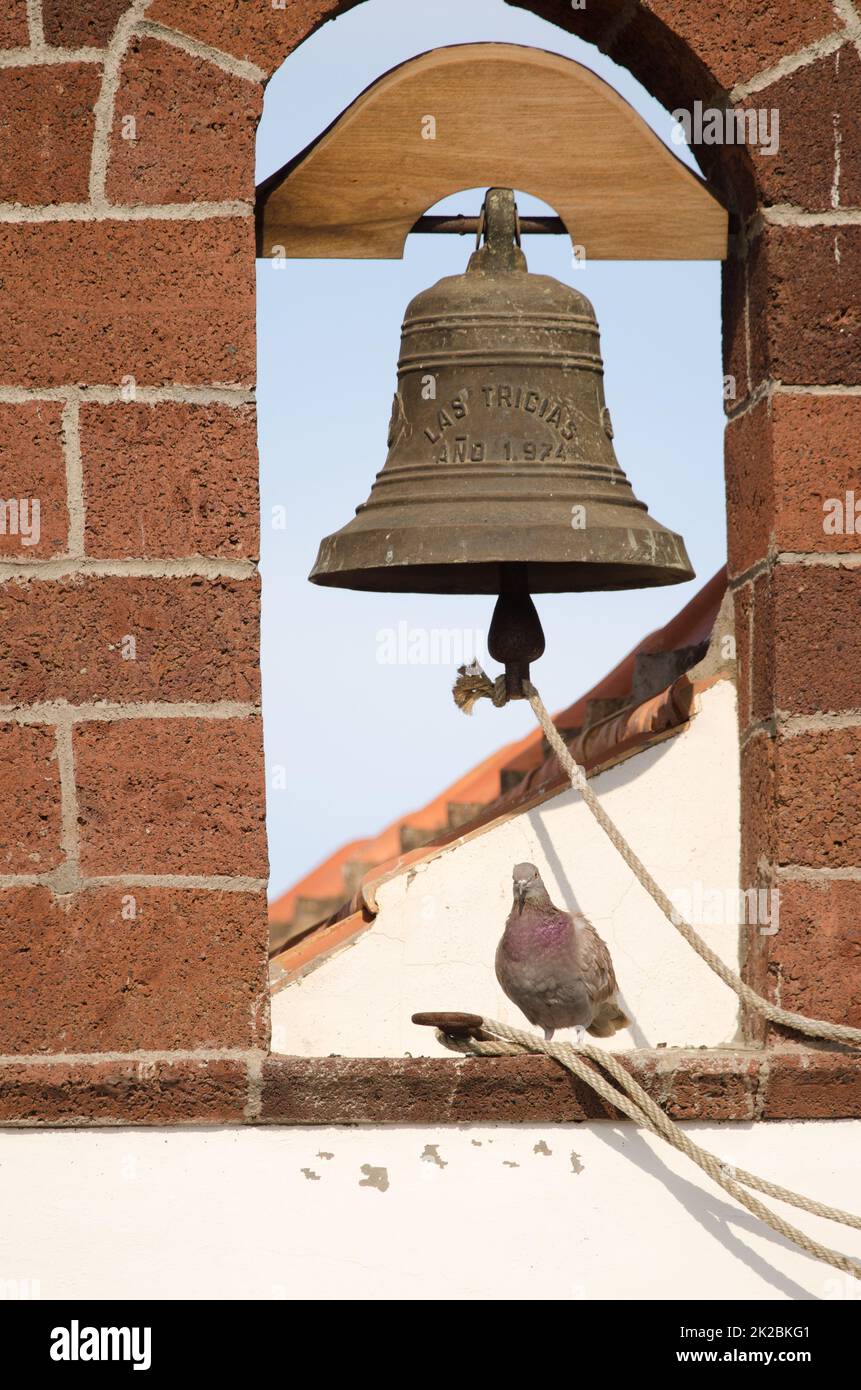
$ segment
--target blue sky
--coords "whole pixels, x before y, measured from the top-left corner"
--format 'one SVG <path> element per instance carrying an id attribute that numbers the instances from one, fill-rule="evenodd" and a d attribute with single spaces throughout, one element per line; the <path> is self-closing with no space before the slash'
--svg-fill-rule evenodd
<path id="1" fill-rule="evenodd" d="M 451 698 L 452 666 L 380 663 L 384 631 L 399 628 L 487 630 L 494 600 L 479 596 L 370 595 L 313 586 L 306 581 L 321 538 L 349 521 L 383 463 L 403 310 L 413 295 L 444 275 L 463 271 L 470 247 L 459 237 L 412 237 L 403 261 L 288 261 L 283 269 L 258 261 L 258 389 L 261 466 L 263 613 L 262 653 L 272 897 L 345 841 L 369 834 L 431 798 L 492 751 L 532 728 L 533 714 L 519 703 L 497 712 L 485 704 L 469 719 L 456 711 Z M 574 270 L 568 238 L 525 238 L 529 267 L 577 286 L 595 305 L 601 329 L 606 391 L 620 463 L 655 518 L 684 536 L 698 578 L 691 584 L 658 591 L 537 597 L 548 649 L 532 674 L 550 708 L 567 706 L 606 673 L 648 631 L 669 619 L 725 561 L 719 263 L 593 262 Z M 287 59 L 268 86 L 258 142 L 258 179 L 276 170 L 325 128 L 372 80 L 411 56 L 443 44 L 495 40 L 540 46 L 576 59 L 610 82 L 677 154 L 690 155 L 671 142 L 672 118 L 627 74 L 590 46 L 498 0 L 368 1 L 317 32 Z M 458 193 L 439 208 L 476 212 L 482 195 Z M 544 209 L 525 195 L 519 201 L 522 212 Z M 286 527 L 272 524 L 286 507 Z"/>

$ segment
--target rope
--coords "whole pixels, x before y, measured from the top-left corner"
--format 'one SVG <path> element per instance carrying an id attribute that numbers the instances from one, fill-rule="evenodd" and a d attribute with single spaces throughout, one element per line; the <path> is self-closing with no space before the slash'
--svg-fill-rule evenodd
<path id="1" fill-rule="evenodd" d="M 447 1048 L 460 1053 L 481 1056 L 521 1055 L 525 1052 L 548 1055 L 591 1088 L 610 1106 L 670 1144 L 700 1167 L 714 1182 L 770 1228 L 817 1259 L 861 1281 L 861 1264 L 815 1241 L 750 1194 L 748 1187 L 812 1214 L 860 1230 L 861 1217 L 833 1208 L 742 1170 L 724 1164 L 715 1156 L 692 1141 L 661 1109 L 613 1055 L 589 1043 L 576 1048 L 567 1042 L 546 1042 L 537 1035 L 516 1029 L 493 1020 L 481 1019 L 480 1037 L 449 1033 L 438 1027 L 436 1037 Z M 603 1067 L 623 1090 L 609 1084 L 596 1067 Z"/>
<path id="2" fill-rule="evenodd" d="M 784 1009 L 759 995 L 728 967 L 680 914 L 605 811 L 589 784 L 584 768 L 575 760 L 556 727 L 537 690 L 531 682 L 525 680 L 524 687 L 530 704 L 550 746 L 568 777 L 573 789 L 580 792 L 587 807 L 635 876 L 672 924 L 700 957 L 746 1005 L 776 1023 L 807 1035 L 840 1043 L 861 1044 L 861 1029 L 812 1018 Z M 490 698 L 497 708 L 507 702 L 504 676 L 492 682 L 475 662 L 469 667 L 461 667 L 453 692 L 457 707 L 470 714 L 478 699 Z"/>

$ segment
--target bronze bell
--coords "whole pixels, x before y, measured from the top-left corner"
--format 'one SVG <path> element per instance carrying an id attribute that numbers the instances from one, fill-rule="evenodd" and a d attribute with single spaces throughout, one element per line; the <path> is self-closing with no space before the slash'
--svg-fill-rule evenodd
<path id="1" fill-rule="evenodd" d="M 553 278 L 529 273 L 520 245 L 517 209 L 511 189 L 491 189 L 486 196 L 479 232 L 485 239 L 463 274 L 446 278 L 414 298 L 406 311 L 386 461 L 367 500 L 344 528 L 323 540 L 310 579 L 316 583 L 375 592 L 510 594 L 523 611 L 507 614 L 516 626 L 533 607 L 527 593 L 624 589 L 683 582 L 694 576 L 682 539 L 656 522 L 636 497 L 615 456 L 609 412 L 605 404 L 598 328 L 592 304 L 581 293 Z"/>

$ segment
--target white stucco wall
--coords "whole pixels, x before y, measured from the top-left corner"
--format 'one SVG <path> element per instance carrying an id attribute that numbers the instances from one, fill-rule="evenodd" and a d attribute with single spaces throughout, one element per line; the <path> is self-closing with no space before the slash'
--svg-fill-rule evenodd
<path id="1" fill-rule="evenodd" d="M 640 1136 L 629 1124 L 533 1128 L 351 1129 L 0 1131 L 0 1298 L 39 1295 L 43 1298 L 500 1299 L 859 1299 L 861 1284 L 805 1256 L 759 1225 L 673 1150 Z M 861 1122 L 686 1126 L 698 1141 L 733 1163 L 850 1210 L 858 1205 L 857 1175 L 861 1166 Z M 861 1234 L 783 1207 L 783 1215 L 823 1241 L 861 1258 Z"/>
<path id="2" fill-rule="evenodd" d="M 497 986 L 493 965 L 496 946 L 510 906 L 512 866 L 521 860 L 536 862 L 556 903 L 569 909 L 578 905 L 608 942 L 633 1029 L 617 1034 L 610 1047 L 720 1045 L 733 1039 L 737 1025 L 737 1000 L 683 941 L 631 874 L 576 794 L 569 791 L 417 866 L 382 886 L 376 923 L 357 941 L 273 998 L 273 1051 L 306 1055 L 416 1055 L 442 1052 L 428 1029 L 417 1030 L 409 1021 L 415 1010 L 460 1010 L 483 1013 L 520 1026 L 529 1026 Z M 726 919 L 698 924 L 707 942 L 732 966 L 738 969 L 739 780 L 735 686 L 725 679 L 699 696 L 699 711 L 686 731 L 596 777 L 593 784 L 605 807 L 670 896 L 682 890 L 717 918 L 715 893 L 732 899 Z"/>

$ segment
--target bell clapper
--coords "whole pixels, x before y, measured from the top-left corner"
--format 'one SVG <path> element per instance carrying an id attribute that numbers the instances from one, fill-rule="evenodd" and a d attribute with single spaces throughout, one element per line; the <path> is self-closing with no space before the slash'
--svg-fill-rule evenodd
<path id="1" fill-rule="evenodd" d="M 505 666 L 506 688 L 509 700 L 527 698 L 523 683 L 530 680 L 530 663 L 540 658 L 545 649 L 545 639 L 539 616 L 528 589 L 528 566 L 524 563 L 508 563 L 500 565 L 500 593 L 495 606 L 488 635 L 488 649 L 491 656 Z"/>

